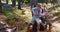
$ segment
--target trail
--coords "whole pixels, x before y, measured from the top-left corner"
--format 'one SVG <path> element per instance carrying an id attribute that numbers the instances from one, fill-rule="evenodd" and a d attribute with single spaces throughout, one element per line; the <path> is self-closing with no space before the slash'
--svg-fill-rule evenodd
<path id="1" fill-rule="evenodd" d="M 56 16 L 52 15 L 54 14 L 49 14 L 49 19 L 51 20 L 52 24 L 54 27 L 51 29 L 56 32 L 56 31 L 60 32 L 60 22 L 59 24 L 60 20 L 60 17 Z M 26 8 L 22 8 L 25 10 L 31 12 L 30 8 L 28 7 L 24 7 Z M 21 32 L 26 32 L 27 31 L 26 27 L 25 29 L 20 31 Z"/>

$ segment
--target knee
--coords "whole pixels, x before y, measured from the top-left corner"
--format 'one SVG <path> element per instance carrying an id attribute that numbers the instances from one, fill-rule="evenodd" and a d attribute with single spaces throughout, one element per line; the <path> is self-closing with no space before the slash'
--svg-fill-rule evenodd
<path id="1" fill-rule="evenodd" d="M 38 23 L 41 23 L 43 21 L 39 20 L 38 19 Z"/>

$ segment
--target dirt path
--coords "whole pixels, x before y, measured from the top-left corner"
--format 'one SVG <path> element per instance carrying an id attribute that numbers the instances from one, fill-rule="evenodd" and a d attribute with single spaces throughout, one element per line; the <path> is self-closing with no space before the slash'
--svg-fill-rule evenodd
<path id="1" fill-rule="evenodd" d="M 54 24 L 53 22 L 53 26 L 55 26 L 56 30 L 59 32 L 60 32 L 60 23 L 55 22 Z"/>
<path id="2" fill-rule="evenodd" d="M 52 31 L 58 32 L 56 31 L 60 32 L 60 23 L 58 23 L 60 20 L 54 22 L 51 24 L 55 27 L 52 28 Z M 26 32 L 27 31 L 26 27 L 25 29 L 20 31 L 21 32 Z"/>

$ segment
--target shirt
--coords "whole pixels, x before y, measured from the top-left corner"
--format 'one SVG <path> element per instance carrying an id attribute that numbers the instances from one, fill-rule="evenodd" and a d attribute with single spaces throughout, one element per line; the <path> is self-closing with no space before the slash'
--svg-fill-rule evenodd
<path id="1" fill-rule="evenodd" d="M 41 14 L 42 13 L 42 9 L 41 8 L 38 12 L 36 8 L 32 8 L 32 12 L 36 14 Z M 39 17 L 33 14 L 33 16 L 31 17 L 35 18 L 39 18 Z"/>

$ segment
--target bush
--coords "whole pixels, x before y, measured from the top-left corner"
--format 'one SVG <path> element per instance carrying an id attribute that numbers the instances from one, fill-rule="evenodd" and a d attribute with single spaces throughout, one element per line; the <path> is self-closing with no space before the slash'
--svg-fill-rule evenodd
<path id="1" fill-rule="evenodd" d="M 16 26 L 14 24 L 17 20 L 19 23 L 19 30 L 21 30 L 25 28 L 26 26 L 27 25 L 23 23 L 28 20 L 28 17 L 27 16 L 19 16 L 23 14 L 25 15 L 24 12 L 25 11 L 14 9 L 3 9 L 2 11 L 2 15 L 3 14 L 7 17 L 6 22 L 11 26 Z M 21 22 L 22 20 L 22 24 Z M 13 12 L 13 10 L 14 10 L 14 11 Z"/>
<path id="2" fill-rule="evenodd" d="M 16 14 L 13 13 L 9 10 L 11 9 L 4 9 L 0 12 L 3 12 L 1 13 L 7 17 L 7 19 L 6 19 L 9 25 L 12 25 L 14 23 L 14 19 L 16 15 Z"/>
<path id="3" fill-rule="evenodd" d="M 18 26 L 19 28 L 19 30 L 23 30 L 26 26 L 26 23 L 23 24 Z"/>

